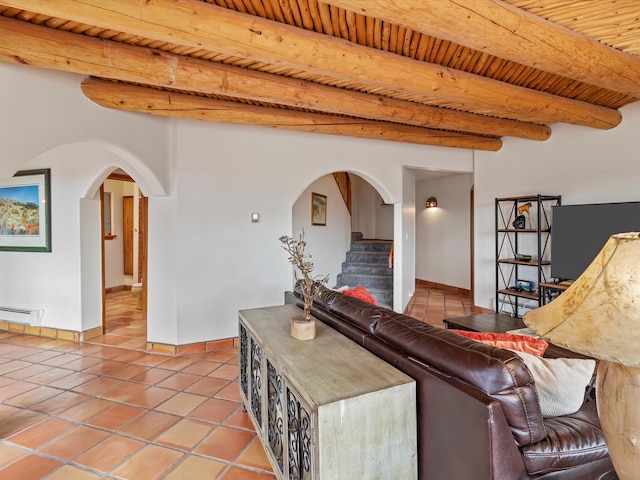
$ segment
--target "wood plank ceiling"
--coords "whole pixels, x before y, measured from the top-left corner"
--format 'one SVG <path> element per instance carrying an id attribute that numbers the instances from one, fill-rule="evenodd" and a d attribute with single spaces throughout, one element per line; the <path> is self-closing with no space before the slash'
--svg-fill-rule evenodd
<path id="1" fill-rule="evenodd" d="M 489 150 L 499 150 L 505 135 L 541 142 L 551 135 L 550 125 L 560 122 L 600 129 L 614 128 L 622 120 L 618 108 L 640 99 L 640 2 L 629 0 L 311 0 L 0 0 L 0 57 L 3 61 L 88 75 L 81 87 L 86 96 L 103 107 L 170 116 L 432 145 Z"/>

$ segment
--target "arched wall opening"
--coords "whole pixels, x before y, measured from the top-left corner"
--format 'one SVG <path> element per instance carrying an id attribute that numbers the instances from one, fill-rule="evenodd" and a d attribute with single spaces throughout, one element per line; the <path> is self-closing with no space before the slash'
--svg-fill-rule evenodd
<path id="1" fill-rule="evenodd" d="M 100 197 L 100 186 L 109 174 L 119 167 L 129 173 L 152 194 L 165 195 L 167 191 L 162 180 L 144 165 L 142 160 L 119 147 L 99 142 L 79 142 L 56 146 L 45 151 L 22 166 L 21 170 L 47 168 L 51 169 L 51 199 L 52 251 L 46 254 L 4 255 L 3 262 L 9 268 L 19 272 L 22 277 L 0 282 L 0 291 L 7 293 L 0 295 L 0 303 L 9 305 L 13 304 L 42 309 L 44 313 L 43 326 L 60 330 L 76 332 L 94 332 L 102 326 L 102 298 L 103 294 L 101 249 L 102 245 Z M 12 285 L 27 281 L 29 288 L 16 289 Z"/>
<path id="2" fill-rule="evenodd" d="M 300 195 L 292 207 L 292 235 L 296 240 L 303 231 L 307 245 L 306 252 L 312 254 L 316 275 L 329 275 L 328 288 L 349 286 L 354 287 L 369 281 L 369 277 L 355 276 L 355 272 L 343 268 L 343 264 L 347 259 L 347 253 L 351 250 L 352 232 L 359 238 L 359 233 L 363 238 L 393 241 L 394 235 L 394 206 L 385 202 L 375 186 L 362 176 L 348 171 L 349 179 L 351 204 L 349 209 L 338 184 L 332 173 L 320 177 L 311 183 Z M 387 255 L 381 272 L 375 272 L 390 276 L 387 288 L 391 291 L 385 293 L 385 303 L 390 306 L 389 296 L 393 293 L 393 269 L 389 267 L 389 259 Z M 315 196 L 320 196 L 320 201 L 326 202 L 325 217 L 316 225 L 318 218 L 314 218 L 313 205 Z M 376 289 L 376 285 L 364 285 L 365 288 Z M 372 263 L 366 259 L 362 259 L 362 263 Z"/>

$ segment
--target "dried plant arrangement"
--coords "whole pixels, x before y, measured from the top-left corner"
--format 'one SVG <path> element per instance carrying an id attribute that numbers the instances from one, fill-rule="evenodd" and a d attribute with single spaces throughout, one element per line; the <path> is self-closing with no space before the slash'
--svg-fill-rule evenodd
<path id="1" fill-rule="evenodd" d="M 304 228 L 297 241 L 285 234 L 278 239 L 282 243 L 282 247 L 289 255 L 288 261 L 301 273 L 302 278 L 298 278 L 298 274 L 294 269 L 294 274 L 297 284 L 299 284 L 302 292 L 304 303 L 304 317 L 307 322 L 312 320 L 311 311 L 314 296 L 319 295 L 320 289 L 323 285 L 327 284 L 329 280 L 329 275 L 321 275 L 311 276 L 315 267 L 312 261 L 312 255 L 305 252 L 306 243 L 304 239 Z"/>

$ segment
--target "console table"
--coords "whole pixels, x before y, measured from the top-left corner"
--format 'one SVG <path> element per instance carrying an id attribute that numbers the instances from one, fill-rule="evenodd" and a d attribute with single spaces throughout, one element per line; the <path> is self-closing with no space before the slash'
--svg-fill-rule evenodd
<path id="1" fill-rule="evenodd" d="M 292 305 L 243 310 L 239 312 L 240 361 L 239 381 L 242 399 L 269 459 L 277 478 L 309 480 L 362 479 L 413 479 L 417 478 L 416 399 L 415 381 L 321 322 L 317 321 L 317 338 L 309 341 L 296 340 L 289 335 L 291 317 L 301 311 Z"/>

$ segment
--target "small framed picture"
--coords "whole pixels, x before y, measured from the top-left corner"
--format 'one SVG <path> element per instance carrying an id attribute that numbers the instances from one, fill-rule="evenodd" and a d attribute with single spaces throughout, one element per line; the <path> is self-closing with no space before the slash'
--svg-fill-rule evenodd
<path id="1" fill-rule="evenodd" d="M 14 177 L 0 181 L 0 251 L 18 251 L 51 252 L 51 220 L 50 189 L 50 169 L 43 169 L 17 172 Z"/>
<path id="2" fill-rule="evenodd" d="M 312 225 L 326 226 L 327 210 L 327 196 L 316 193 L 312 193 L 312 208 L 311 215 Z"/>

